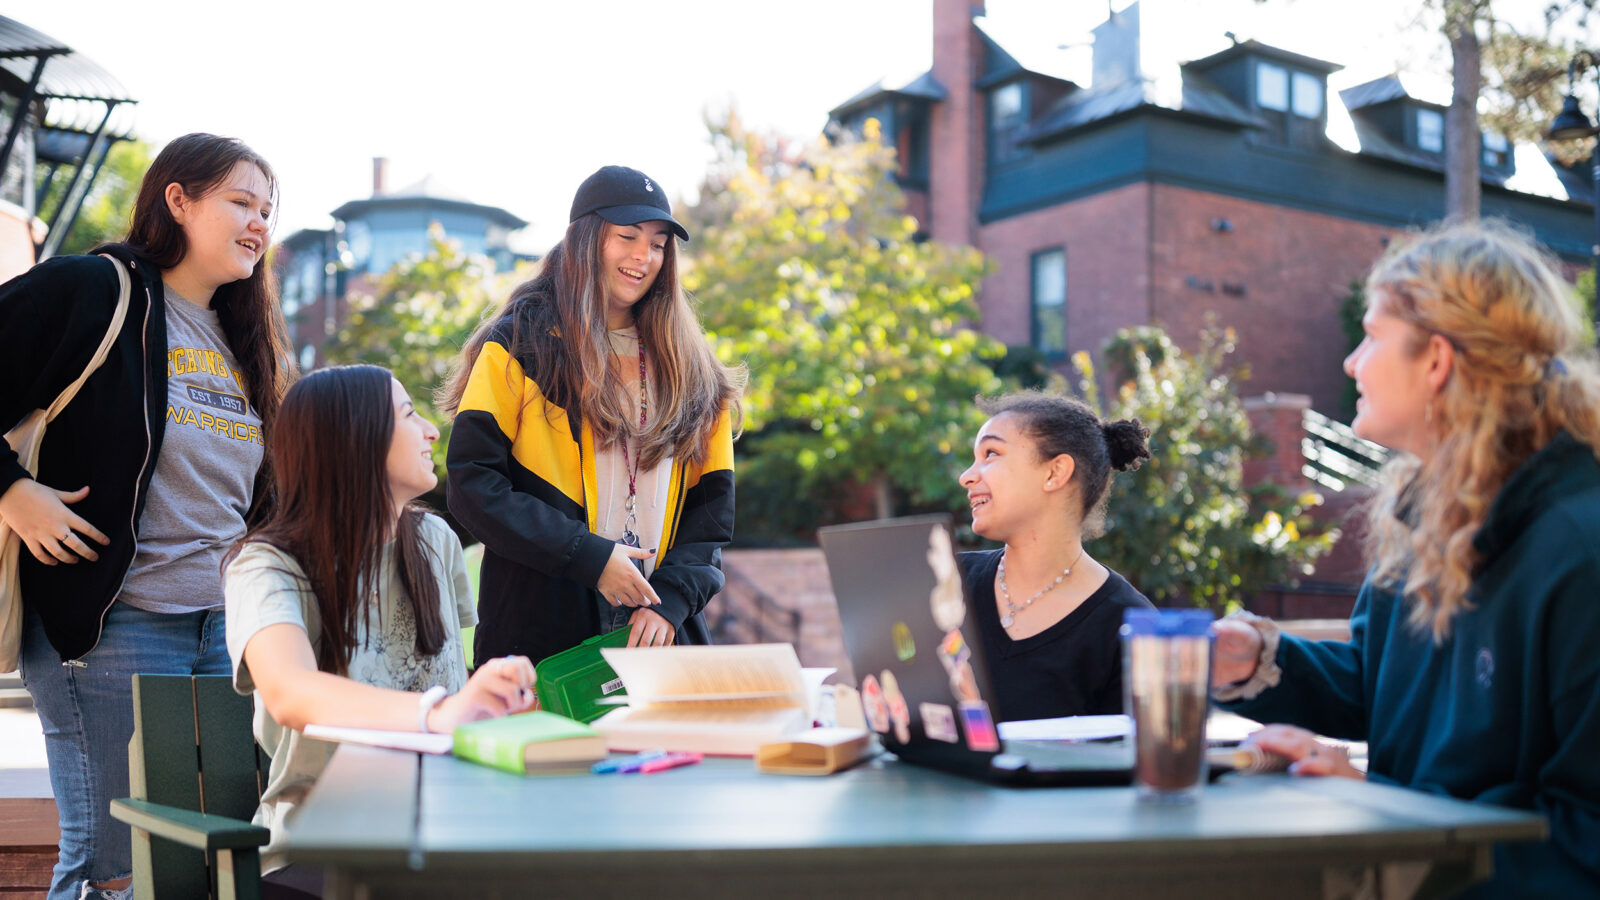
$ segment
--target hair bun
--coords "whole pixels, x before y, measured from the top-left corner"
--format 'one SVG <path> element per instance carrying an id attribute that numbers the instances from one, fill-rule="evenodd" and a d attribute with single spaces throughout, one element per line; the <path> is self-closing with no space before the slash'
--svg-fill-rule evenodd
<path id="1" fill-rule="evenodd" d="M 1147 443 L 1149 432 L 1138 420 L 1134 419 L 1102 423 L 1102 429 L 1107 445 L 1110 465 L 1117 471 L 1130 471 L 1138 468 L 1143 460 L 1151 457 Z"/>

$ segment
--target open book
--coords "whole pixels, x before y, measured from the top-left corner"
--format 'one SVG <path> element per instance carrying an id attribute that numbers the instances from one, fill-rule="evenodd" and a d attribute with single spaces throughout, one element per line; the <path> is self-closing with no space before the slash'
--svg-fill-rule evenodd
<path id="1" fill-rule="evenodd" d="M 639 648 L 604 648 L 601 652 L 626 686 L 628 706 L 611 711 L 591 724 L 604 735 L 610 750 L 660 749 L 732 756 L 753 756 L 758 746 L 810 727 L 814 706 L 823 681 L 834 669 L 802 669 L 791 644 L 760 644 Z"/>

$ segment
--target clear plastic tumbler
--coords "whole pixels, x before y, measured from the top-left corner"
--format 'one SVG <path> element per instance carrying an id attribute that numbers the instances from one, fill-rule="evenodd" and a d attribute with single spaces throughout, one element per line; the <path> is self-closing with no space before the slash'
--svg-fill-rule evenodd
<path id="1" fill-rule="evenodd" d="M 1205 732 L 1209 703 L 1213 615 L 1207 610 L 1127 609 L 1120 633 L 1123 645 L 1125 709 L 1132 720 L 1135 744 L 1135 787 L 1139 798 L 1161 802 L 1188 802 L 1196 797 L 1206 781 Z"/>

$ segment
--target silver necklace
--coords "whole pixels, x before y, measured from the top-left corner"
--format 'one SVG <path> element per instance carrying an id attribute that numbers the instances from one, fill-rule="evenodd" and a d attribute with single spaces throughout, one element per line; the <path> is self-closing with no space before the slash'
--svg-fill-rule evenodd
<path id="1" fill-rule="evenodd" d="M 1005 566 L 1005 554 L 1003 550 L 998 569 L 997 580 L 1003 602 L 1007 608 L 1007 613 L 1001 617 L 1000 621 L 1003 627 L 1010 628 L 1015 622 L 1015 616 L 1032 605 L 1036 601 L 1063 582 L 1071 573 L 1083 556 L 1083 549 L 1080 545 L 1079 554 L 1069 566 L 1047 586 L 1039 590 L 1024 602 L 1019 605 L 1011 599 L 1006 579 Z"/>

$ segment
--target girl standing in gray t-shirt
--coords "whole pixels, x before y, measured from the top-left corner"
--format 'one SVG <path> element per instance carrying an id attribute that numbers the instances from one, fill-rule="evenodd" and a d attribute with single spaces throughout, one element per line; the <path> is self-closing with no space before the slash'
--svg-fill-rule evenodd
<path id="1" fill-rule="evenodd" d="M 134 673 L 219 674 L 229 670 L 223 635 L 220 556 L 269 497 L 258 488 L 270 466 L 262 444 L 289 378 L 288 346 L 276 291 L 265 261 L 277 185 L 269 165 L 239 140 L 195 133 L 173 140 L 158 154 L 141 183 L 125 242 L 99 247 L 97 255 L 54 257 L 0 287 L 0 431 L 7 431 L 35 409 L 47 408 L 82 373 L 111 328 L 126 278 L 128 304 L 103 360 L 45 432 L 36 473 L 30 474 L 0 441 L 0 517 L 24 543 L 19 567 L 24 608 L 20 668 L 44 727 L 53 793 L 60 811 L 61 841 L 49 897 L 56 900 L 125 887 L 132 869 L 130 829 L 109 816 L 110 800 L 129 795 L 127 747 L 133 728 L 130 676 Z"/>

